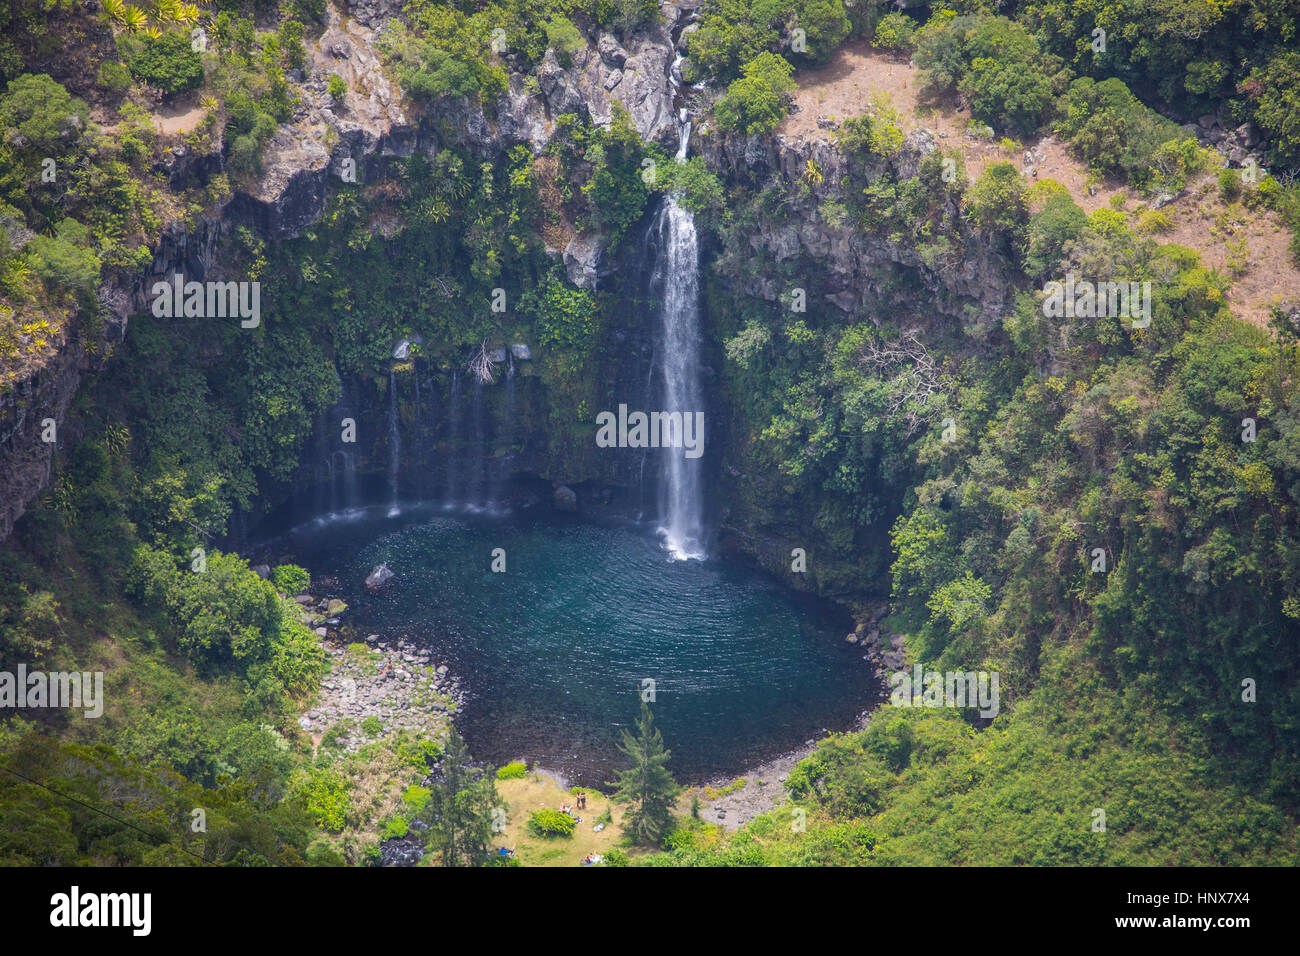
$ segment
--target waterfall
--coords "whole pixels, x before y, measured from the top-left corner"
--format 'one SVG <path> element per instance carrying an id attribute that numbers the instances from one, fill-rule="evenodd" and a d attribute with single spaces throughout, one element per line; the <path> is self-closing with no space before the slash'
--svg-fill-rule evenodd
<path id="1" fill-rule="evenodd" d="M 342 457 L 343 471 L 343 510 L 350 510 L 355 506 L 357 499 L 357 479 L 355 457 L 353 451 L 342 451 L 338 453 Z"/>
<path id="2" fill-rule="evenodd" d="M 497 452 L 494 456 L 493 461 L 491 490 L 488 497 L 487 506 L 490 512 L 500 508 L 505 491 L 505 485 L 510 474 L 514 456 L 514 421 L 516 398 L 516 371 L 512 355 L 507 351 L 508 368 L 505 378 L 505 392 L 504 415 L 497 437 Z"/>
<path id="3" fill-rule="evenodd" d="M 683 417 L 704 411 L 699 366 L 698 247 L 694 217 L 671 196 L 666 199 L 657 218 L 660 243 L 655 282 L 661 289 L 663 410 L 670 413 L 680 412 Z M 705 557 L 703 520 L 701 458 L 687 458 L 683 447 L 662 449 L 664 469 L 660 485 L 660 531 L 665 546 L 675 560 L 700 559 Z"/>
<path id="4" fill-rule="evenodd" d="M 388 449 L 388 479 L 390 490 L 390 504 L 389 515 L 394 516 L 400 513 L 400 507 L 398 501 L 398 476 L 401 452 L 400 430 L 398 420 L 398 399 L 395 373 L 390 370 L 389 381 Z"/>
<path id="5" fill-rule="evenodd" d="M 459 403 L 460 389 L 459 372 L 453 369 L 449 401 L 448 440 L 445 507 L 454 509 L 457 505 L 457 463 L 460 450 L 458 446 L 459 438 Z"/>
<path id="6" fill-rule="evenodd" d="M 484 474 L 486 467 L 486 452 L 483 416 L 483 381 L 475 375 L 472 405 L 473 439 L 473 461 L 471 465 L 473 478 L 468 497 L 468 506 L 472 509 L 478 509 L 484 502 L 485 487 Z"/>

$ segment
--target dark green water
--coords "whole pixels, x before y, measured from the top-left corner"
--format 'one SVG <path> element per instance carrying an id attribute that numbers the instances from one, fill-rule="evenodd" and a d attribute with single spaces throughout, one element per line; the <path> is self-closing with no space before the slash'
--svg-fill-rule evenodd
<path id="1" fill-rule="evenodd" d="M 845 729 L 879 694 L 869 667 L 843 638 L 850 622 L 836 609 L 808 602 L 752 571 L 721 561 L 671 561 L 650 530 L 572 521 L 453 515 L 430 508 L 392 516 L 379 507 L 339 519 L 314 522 L 292 531 L 288 544 L 314 575 L 335 574 L 342 581 L 353 626 L 389 637 L 405 635 L 435 650 L 460 678 L 470 697 L 456 724 L 477 758 L 500 764 L 521 756 L 590 786 L 606 782 L 622 763 L 614 745 L 637 714 L 643 679 L 654 680 L 656 720 L 673 755 L 670 765 L 682 782 L 738 771 L 797 746 L 826 729 Z M 378 597 L 365 594 L 362 579 L 380 561 L 397 574 L 396 586 Z M 505 549 L 506 572 L 491 571 L 494 548 Z"/>

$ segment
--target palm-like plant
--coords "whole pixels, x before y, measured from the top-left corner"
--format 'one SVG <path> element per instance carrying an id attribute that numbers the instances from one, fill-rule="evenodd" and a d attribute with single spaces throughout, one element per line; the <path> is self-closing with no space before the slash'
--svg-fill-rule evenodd
<path id="1" fill-rule="evenodd" d="M 124 26 L 125 22 L 126 4 L 121 0 L 102 0 L 103 12 L 108 19 L 120 26 Z"/>
<path id="2" fill-rule="evenodd" d="M 143 29 L 147 24 L 147 19 L 146 15 L 140 8 L 133 6 L 127 6 L 123 14 L 123 26 L 129 31 L 133 33 Z"/>
<path id="3" fill-rule="evenodd" d="M 196 23 L 200 18 L 202 14 L 198 6 L 190 3 L 178 4 L 176 19 L 180 22 L 188 25 Z"/>
<path id="4" fill-rule="evenodd" d="M 159 40 L 162 36 L 162 29 L 156 26 L 151 25 L 146 27 L 141 31 L 143 35 L 152 40 Z"/>

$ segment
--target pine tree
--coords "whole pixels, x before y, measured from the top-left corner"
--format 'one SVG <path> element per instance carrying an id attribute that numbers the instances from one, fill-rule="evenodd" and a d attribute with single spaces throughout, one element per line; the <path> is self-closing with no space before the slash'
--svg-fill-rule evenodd
<path id="1" fill-rule="evenodd" d="M 428 825 L 427 838 L 429 846 L 439 853 L 443 866 L 481 866 L 492 862 L 492 810 L 501 805 L 492 776 L 470 763 L 467 748 L 456 730 L 452 728 L 438 769 L 439 779 L 434 782 L 425 814 Z"/>
<path id="2" fill-rule="evenodd" d="M 671 810 L 680 789 L 665 766 L 671 754 L 664 746 L 661 734 L 653 725 L 653 715 L 643 699 L 635 737 L 625 729 L 619 750 L 630 759 L 632 767 L 620 772 L 614 799 L 633 803 L 624 820 L 624 832 L 636 842 L 645 845 L 658 844 L 673 826 Z"/>

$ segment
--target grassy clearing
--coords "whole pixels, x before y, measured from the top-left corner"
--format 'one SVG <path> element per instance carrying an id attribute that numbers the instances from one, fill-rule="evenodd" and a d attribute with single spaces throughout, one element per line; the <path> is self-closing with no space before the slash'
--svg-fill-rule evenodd
<path id="1" fill-rule="evenodd" d="M 579 866 L 583 857 L 589 853 L 607 854 L 610 849 L 621 847 L 623 808 L 616 806 L 606 797 L 592 790 L 587 790 L 587 808 L 574 812 L 583 819 L 577 826 L 572 837 L 542 838 L 533 835 L 527 828 L 528 817 L 533 811 L 543 808 L 558 809 L 562 805 L 575 806 L 576 797 L 547 774 L 530 771 L 525 777 L 497 780 L 497 790 L 508 806 L 508 822 L 499 844 L 515 849 L 517 858 L 524 866 Z M 597 833 L 592 829 L 606 811 L 612 813 L 613 823 L 607 823 L 603 832 Z M 632 857 L 641 851 L 623 849 Z"/>

